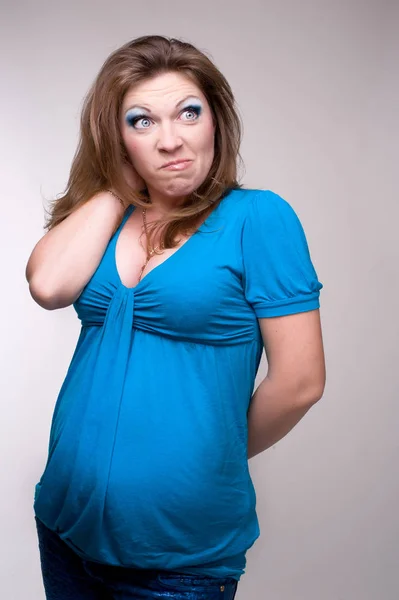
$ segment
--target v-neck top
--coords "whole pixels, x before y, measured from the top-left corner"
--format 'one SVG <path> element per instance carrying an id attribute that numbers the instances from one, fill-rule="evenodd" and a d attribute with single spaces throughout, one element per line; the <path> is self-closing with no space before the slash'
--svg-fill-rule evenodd
<path id="1" fill-rule="evenodd" d="M 136 568 L 173 570 L 185 573 L 240 579 L 246 567 L 246 553 L 260 535 L 256 506 L 256 495 L 248 467 L 247 450 L 247 414 L 263 349 L 259 320 L 318 309 L 321 285 L 313 265 L 303 227 L 290 203 L 271 191 L 237 188 L 229 191 L 197 230 L 176 252 L 145 275 L 134 288 L 125 287 L 118 274 L 114 250 L 120 233 L 135 206 L 129 206 L 116 233 L 111 237 L 97 269 L 73 305 L 81 322 L 80 335 L 54 409 L 46 467 L 35 489 L 34 509 L 36 516 L 82 558 L 100 563 Z"/>

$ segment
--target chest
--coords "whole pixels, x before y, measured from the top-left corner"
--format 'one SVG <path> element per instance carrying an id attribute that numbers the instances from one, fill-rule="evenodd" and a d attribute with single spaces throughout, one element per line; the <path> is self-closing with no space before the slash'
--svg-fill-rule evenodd
<path id="1" fill-rule="evenodd" d="M 140 210 L 135 210 L 132 215 L 128 218 L 115 240 L 115 264 L 121 283 L 128 288 L 133 288 L 154 269 L 158 267 L 169 259 L 174 254 L 189 240 L 190 236 L 179 235 L 179 243 L 173 248 L 167 248 L 148 257 L 147 252 L 148 245 L 146 235 L 143 226 L 142 214 Z M 159 235 L 155 237 L 155 246 L 159 246 Z"/>
<path id="2" fill-rule="evenodd" d="M 101 324 L 106 318 L 114 298 L 125 298 L 131 307 L 133 328 L 176 339 L 204 343 L 225 345 L 245 342 L 256 339 L 258 326 L 254 312 L 245 299 L 243 284 L 242 252 L 240 241 L 240 230 L 235 223 L 223 218 L 215 219 L 188 237 L 181 237 L 176 247 L 164 250 L 162 254 L 151 257 L 139 281 L 141 270 L 146 261 L 146 239 L 142 229 L 142 220 L 131 215 L 112 238 L 96 271 L 76 303 L 75 308 L 83 323 Z"/>

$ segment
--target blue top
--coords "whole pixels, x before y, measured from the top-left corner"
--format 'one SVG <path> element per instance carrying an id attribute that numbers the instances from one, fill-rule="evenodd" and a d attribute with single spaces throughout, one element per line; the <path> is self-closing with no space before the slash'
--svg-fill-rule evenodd
<path id="1" fill-rule="evenodd" d="M 129 206 L 119 227 L 110 240 L 99 265 L 74 306 L 83 327 L 54 409 L 46 468 L 35 490 L 34 510 L 37 517 L 86 560 L 138 568 L 175 570 L 188 573 L 240 579 L 246 568 L 246 552 L 261 534 L 255 509 L 256 499 L 247 461 L 247 413 L 263 348 L 258 318 L 279 316 L 318 309 L 321 284 L 313 267 L 305 235 L 296 213 L 286 201 L 271 191 L 236 189 L 228 192 L 196 232 L 164 262 L 154 268 L 132 289 L 123 285 L 116 269 L 115 248 L 119 233 L 135 206 Z"/>

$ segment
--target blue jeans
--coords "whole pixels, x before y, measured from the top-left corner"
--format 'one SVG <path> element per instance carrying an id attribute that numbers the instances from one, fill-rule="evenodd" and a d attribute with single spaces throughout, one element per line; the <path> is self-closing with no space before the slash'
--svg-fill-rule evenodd
<path id="1" fill-rule="evenodd" d="M 234 600 L 239 581 L 230 577 L 218 578 L 200 575 L 188 575 L 172 571 L 128 568 L 96 563 L 82 559 L 54 532 L 48 528 L 35 516 L 38 537 L 41 567 L 44 586 L 47 600 L 131 600 L 135 599 L 146 600 L 154 599 L 185 600 Z"/>

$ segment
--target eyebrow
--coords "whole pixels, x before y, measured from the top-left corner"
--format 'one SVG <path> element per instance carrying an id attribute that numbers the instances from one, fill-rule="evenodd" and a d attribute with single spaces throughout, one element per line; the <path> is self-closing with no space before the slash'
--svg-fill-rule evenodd
<path id="1" fill-rule="evenodd" d="M 152 112 L 150 108 L 144 105 L 135 104 L 130 106 L 125 109 L 125 112 L 134 108 L 138 108 L 146 110 L 147 112 L 151 114 Z M 193 94 L 189 94 L 184 98 L 177 103 L 175 107 L 176 108 L 177 108 L 187 100 L 190 98 L 194 98 L 200 102 L 201 102 L 199 98 Z"/>

